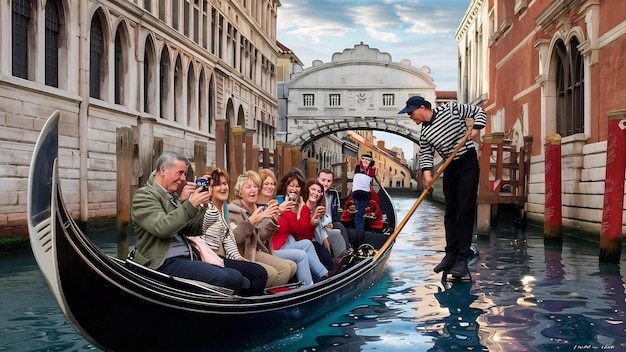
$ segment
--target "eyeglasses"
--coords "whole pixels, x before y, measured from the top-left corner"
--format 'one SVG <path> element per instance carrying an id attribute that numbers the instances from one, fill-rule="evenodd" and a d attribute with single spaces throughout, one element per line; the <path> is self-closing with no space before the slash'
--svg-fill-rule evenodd
<path id="1" fill-rule="evenodd" d="M 287 187 L 296 188 L 301 188 L 300 184 L 299 183 L 293 184 L 291 184 L 291 183 L 287 185 Z"/>

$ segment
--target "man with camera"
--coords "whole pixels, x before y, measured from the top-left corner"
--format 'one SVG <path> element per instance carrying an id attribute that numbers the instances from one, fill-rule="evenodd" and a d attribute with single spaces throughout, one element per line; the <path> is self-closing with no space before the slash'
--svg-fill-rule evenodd
<path id="1" fill-rule="evenodd" d="M 134 259 L 137 263 L 167 274 L 183 278 L 191 279 L 231 289 L 236 293 L 240 292 L 244 284 L 244 279 L 240 272 L 234 269 L 222 267 L 195 259 L 190 245 L 185 236 L 194 236 L 201 235 L 203 217 L 206 209 L 202 204 L 207 204 L 211 196 L 209 189 L 186 180 L 190 163 L 184 155 L 171 151 L 164 151 L 158 159 L 156 169 L 152 173 L 146 185 L 137 190 L 133 198 L 131 211 L 133 227 L 137 237 Z"/>

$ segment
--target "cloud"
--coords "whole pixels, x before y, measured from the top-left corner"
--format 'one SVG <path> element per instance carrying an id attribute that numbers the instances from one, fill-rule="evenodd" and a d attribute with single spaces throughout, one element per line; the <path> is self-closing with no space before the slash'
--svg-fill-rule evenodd
<path id="1" fill-rule="evenodd" d="M 395 12 L 402 22 L 410 26 L 408 32 L 418 34 L 428 34 L 455 33 L 459 25 L 459 21 L 466 9 L 458 6 L 446 6 L 450 1 L 443 1 L 435 3 L 417 3 L 411 6 L 403 5 L 395 5 Z"/>
<path id="2" fill-rule="evenodd" d="M 392 9 L 387 6 L 357 6 L 350 9 L 347 14 L 351 17 L 354 23 L 364 27 L 366 32 L 369 36 L 372 39 L 385 42 L 394 43 L 399 41 L 397 31 L 401 28 L 397 18 L 393 12 Z"/>
<path id="3" fill-rule="evenodd" d="M 313 3 L 306 0 L 301 3 L 286 3 L 279 7 L 279 13 L 277 23 L 278 32 L 284 31 L 302 40 L 316 44 L 323 42 L 324 38 L 331 37 L 342 37 L 355 30 L 354 28 L 350 26 L 351 22 L 343 16 L 344 11 L 337 11 L 337 7 L 342 7 L 332 3 L 322 1 Z"/>
<path id="4" fill-rule="evenodd" d="M 471 0 L 299 0 L 281 0 L 281 5 L 278 9 L 278 39 L 293 51 L 307 67 L 315 60 L 330 61 L 334 52 L 340 52 L 361 42 L 371 47 L 390 54 L 395 63 L 408 58 L 414 67 L 429 66 L 437 88 L 445 90 L 456 89 L 457 84 L 458 48 L 454 35 Z"/>

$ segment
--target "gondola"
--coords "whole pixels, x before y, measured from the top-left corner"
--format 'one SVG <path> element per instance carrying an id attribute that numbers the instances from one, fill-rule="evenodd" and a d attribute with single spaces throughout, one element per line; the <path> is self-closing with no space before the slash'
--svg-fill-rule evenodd
<path id="1" fill-rule="evenodd" d="M 384 247 L 373 255 L 355 255 L 354 260 L 337 275 L 307 287 L 297 287 L 277 293 L 252 296 L 233 295 L 228 290 L 202 285 L 162 274 L 148 269 L 138 271 L 136 265 L 104 254 L 77 226 L 65 206 L 58 173 L 58 133 L 59 113 L 55 112 L 48 120 L 42 130 L 33 153 L 28 189 L 28 221 L 31 246 L 38 265 L 63 313 L 76 330 L 97 348 L 114 351 L 172 351 L 239 350 L 254 347 L 301 329 L 357 297 L 371 286 L 384 274 L 395 237 L 389 236 L 396 222 L 396 211 L 386 191 L 380 186 L 378 193 L 386 219 L 385 233 L 370 236 L 385 236 Z"/>

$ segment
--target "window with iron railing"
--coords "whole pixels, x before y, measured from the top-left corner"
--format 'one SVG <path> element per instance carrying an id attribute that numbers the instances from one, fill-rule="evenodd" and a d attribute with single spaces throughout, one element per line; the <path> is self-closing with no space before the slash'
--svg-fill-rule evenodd
<path id="1" fill-rule="evenodd" d="M 336 107 L 341 106 L 341 95 L 339 94 L 329 94 L 329 106 Z"/>
<path id="2" fill-rule="evenodd" d="M 383 106 L 394 106 L 395 104 L 395 95 L 393 94 L 383 94 Z"/>
<path id="3" fill-rule="evenodd" d="M 303 94 L 303 106 L 314 106 L 315 102 L 314 98 L 314 94 Z"/>

